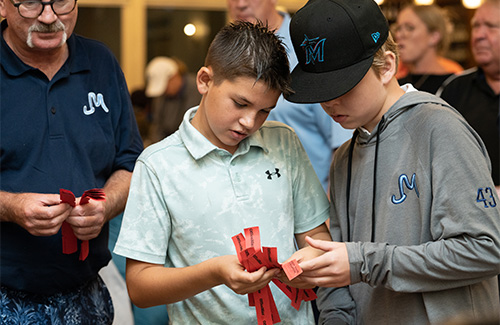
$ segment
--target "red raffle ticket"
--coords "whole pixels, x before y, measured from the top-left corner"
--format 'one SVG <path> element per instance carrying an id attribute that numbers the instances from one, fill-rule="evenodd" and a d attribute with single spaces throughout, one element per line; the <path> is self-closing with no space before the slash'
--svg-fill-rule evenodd
<path id="1" fill-rule="evenodd" d="M 62 246 L 63 254 L 71 254 L 75 253 L 78 249 L 78 241 L 70 225 L 65 221 L 64 221 L 61 228 L 62 234 Z M 80 206 L 88 203 L 90 199 L 101 201 L 105 200 L 105 192 L 101 189 L 91 189 L 84 192 L 80 200 Z M 75 195 L 71 191 L 64 189 L 60 189 L 60 197 L 61 203 L 67 203 L 73 207 L 77 206 L 76 205 L 76 200 Z M 86 259 L 89 253 L 89 244 L 88 240 L 81 241 L 81 249 L 80 253 L 79 258 L 82 261 Z"/>
<path id="2" fill-rule="evenodd" d="M 303 272 L 299 265 L 298 266 L 298 262 L 294 259 L 295 260 L 292 260 L 282 264 L 282 267 L 286 275 L 290 281 L 292 280 Z"/>
<path id="3" fill-rule="evenodd" d="M 260 238 L 260 232 L 258 226 L 244 229 L 245 236 L 241 233 L 232 237 L 232 240 L 235 246 L 238 258 L 240 262 L 248 272 L 254 272 L 264 265 L 268 268 L 282 268 L 289 279 L 291 280 L 303 272 L 295 259 L 281 265 L 278 261 L 276 247 L 261 247 Z M 263 289 L 248 294 L 249 306 L 256 307 L 257 320 L 259 325 L 270 324 L 274 324 L 281 321 L 269 285 L 266 285 Z M 273 279 L 272 282 L 276 284 L 280 290 L 284 292 L 291 301 L 291 305 L 298 310 L 302 301 L 310 301 L 318 298 L 312 289 L 300 289 L 288 286 L 278 279 Z"/>

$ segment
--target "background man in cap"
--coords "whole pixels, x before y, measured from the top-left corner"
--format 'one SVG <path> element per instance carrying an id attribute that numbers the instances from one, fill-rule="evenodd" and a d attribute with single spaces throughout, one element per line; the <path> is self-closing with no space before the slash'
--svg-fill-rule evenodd
<path id="1" fill-rule="evenodd" d="M 477 322 L 489 317 L 498 320 L 499 310 L 497 275 L 500 270 L 500 211 L 485 146 L 478 135 L 457 112 L 441 99 L 433 95 L 418 91 L 409 84 L 400 87 L 395 77 L 397 66 L 397 47 L 389 33 L 388 23 L 374 0 L 315 0 L 307 3 L 293 18 L 291 24 L 292 39 L 299 63 L 292 73 L 292 88 L 296 92 L 286 97 L 293 102 L 320 102 L 326 112 L 344 127 L 356 129 L 352 140 L 339 148 L 335 155 L 331 173 L 331 204 L 330 226 L 333 242 L 307 240 L 312 247 L 324 250 L 325 254 L 315 259 L 300 263 L 304 273 L 299 276 L 296 284 L 325 286 L 317 291 L 321 323 L 376 324 L 437 324 L 458 316 Z"/>
<path id="2" fill-rule="evenodd" d="M 177 59 L 173 59 L 168 57 L 157 57 L 150 61 L 146 69 L 146 96 L 151 97 L 152 122 L 150 128 L 148 142 L 153 143 L 159 141 L 176 131 L 181 123 L 185 112 L 190 108 L 199 104 L 201 97 L 196 87 L 196 80 L 193 74 L 188 73 L 187 68 L 184 63 Z"/>

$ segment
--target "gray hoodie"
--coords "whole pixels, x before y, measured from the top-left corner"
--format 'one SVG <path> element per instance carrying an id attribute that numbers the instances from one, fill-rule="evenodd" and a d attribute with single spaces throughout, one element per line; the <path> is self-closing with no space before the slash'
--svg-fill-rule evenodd
<path id="1" fill-rule="evenodd" d="M 471 317 L 476 320 L 499 315 L 499 295 L 496 275 L 500 272 L 500 204 L 491 176 L 488 154 L 479 136 L 465 121 L 462 116 L 442 100 L 430 94 L 415 91 L 405 93 L 388 111 L 371 134 L 358 129 L 355 142 L 351 149 L 351 140 L 337 150 L 331 172 L 331 231 L 333 240 L 346 242 L 350 262 L 351 285 L 343 288 L 319 288 L 318 306 L 321 312 L 320 320 L 322 324 L 344 323 L 357 324 L 435 324 L 457 316 Z"/>

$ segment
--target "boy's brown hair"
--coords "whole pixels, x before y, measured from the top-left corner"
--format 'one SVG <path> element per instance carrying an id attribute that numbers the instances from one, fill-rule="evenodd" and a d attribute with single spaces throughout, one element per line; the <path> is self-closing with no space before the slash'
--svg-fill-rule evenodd
<path id="1" fill-rule="evenodd" d="M 280 39 L 270 30 L 260 22 L 254 24 L 249 22 L 237 21 L 222 28 L 216 35 L 209 48 L 205 61 L 205 66 L 211 67 L 214 73 L 214 82 L 219 83 L 225 80 L 233 80 L 239 77 L 250 77 L 255 78 L 255 82 L 259 81 L 263 81 L 272 89 L 278 90 L 287 96 L 292 92 L 290 85 L 291 80 L 288 60 L 286 51 Z"/>

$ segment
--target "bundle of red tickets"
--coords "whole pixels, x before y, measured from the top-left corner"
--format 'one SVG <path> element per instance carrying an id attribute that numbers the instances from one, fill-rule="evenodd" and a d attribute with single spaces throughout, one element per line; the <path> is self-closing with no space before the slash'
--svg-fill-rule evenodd
<path id="1" fill-rule="evenodd" d="M 78 248 L 77 245 L 77 238 L 74 233 L 70 225 L 65 221 L 64 221 L 62 225 L 62 249 L 64 254 L 72 254 L 76 252 Z M 91 189 L 84 192 L 80 200 L 80 206 L 88 203 L 90 199 L 101 201 L 105 200 L 105 194 L 103 190 L 95 188 L 97 189 Z M 76 197 L 70 190 L 60 189 L 60 197 L 61 203 L 67 203 L 73 207 L 77 206 L 76 205 Z M 86 259 L 89 253 L 89 244 L 88 240 L 84 240 L 81 244 L 81 248 L 79 258 L 82 261 Z"/>
<path id="2" fill-rule="evenodd" d="M 295 259 L 283 264 L 279 263 L 277 257 L 277 247 L 261 247 L 259 227 L 244 228 L 245 236 L 241 233 L 232 237 L 233 242 L 236 248 L 238 258 L 240 262 L 248 272 L 254 272 L 264 266 L 268 269 L 275 268 L 283 269 L 288 278 L 291 280 L 303 272 Z M 257 319 L 259 325 L 266 324 L 274 324 L 281 321 L 269 285 L 255 292 L 248 294 L 249 305 L 256 307 Z M 302 301 L 310 301 L 318 298 L 312 289 L 300 289 L 288 286 L 278 279 L 272 279 L 273 283 L 291 299 L 291 305 L 298 310 Z"/>

